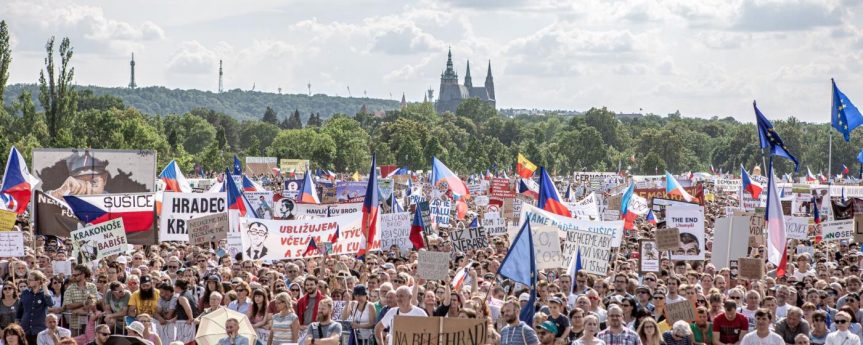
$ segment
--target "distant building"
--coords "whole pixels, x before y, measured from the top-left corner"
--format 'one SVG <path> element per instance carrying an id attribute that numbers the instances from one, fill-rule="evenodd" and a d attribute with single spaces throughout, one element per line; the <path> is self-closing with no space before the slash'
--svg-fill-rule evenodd
<path id="1" fill-rule="evenodd" d="M 438 113 L 450 112 L 455 113 L 458 106 L 463 100 L 471 98 L 477 98 L 487 103 L 492 107 L 495 107 L 496 101 L 490 62 L 488 64 L 488 69 L 484 85 L 483 87 L 474 87 L 472 81 L 469 60 L 467 63 L 467 67 L 463 85 L 460 85 L 458 76 L 453 67 L 451 49 L 448 54 L 446 69 L 441 75 L 440 88 L 437 101 L 435 103 L 435 108 Z"/>

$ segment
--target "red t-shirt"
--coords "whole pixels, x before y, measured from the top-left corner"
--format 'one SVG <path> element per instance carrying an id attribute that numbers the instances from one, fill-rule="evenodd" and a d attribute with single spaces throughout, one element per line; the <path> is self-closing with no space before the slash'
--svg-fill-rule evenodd
<path id="1" fill-rule="evenodd" d="M 719 341 L 724 344 L 732 344 L 738 342 L 741 338 L 741 334 L 746 331 L 748 331 L 749 324 L 747 319 L 742 313 L 736 313 L 734 320 L 728 320 L 724 312 L 713 319 L 713 331 L 719 331 L 720 335 Z"/>

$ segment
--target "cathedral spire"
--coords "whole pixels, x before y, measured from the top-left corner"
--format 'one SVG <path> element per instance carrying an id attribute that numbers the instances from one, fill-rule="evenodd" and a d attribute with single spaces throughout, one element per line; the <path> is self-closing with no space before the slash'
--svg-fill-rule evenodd
<path id="1" fill-rule="evenodd" d="M 469 88 L 473 87 L 472 82 L 472 80 L 470 72 L 470 67 L 469 60 L 467 60 L 467 67 L 465 77 L 464 85 Z"/>
<path id="2" fill-rule="evenodd" d="M 492 73 L 490 60 L 489 60 L 488 64 L 487 77 L 486 75 L 485 86 L 486 92 L 488 93 L 489 99 L 494 100 L 496 100 L 495 95 L 494 85 Z"/>

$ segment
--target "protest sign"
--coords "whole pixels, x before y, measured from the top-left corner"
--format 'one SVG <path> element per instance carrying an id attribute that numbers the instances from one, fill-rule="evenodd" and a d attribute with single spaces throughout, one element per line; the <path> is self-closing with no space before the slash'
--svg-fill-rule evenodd
<path id="1" fill-rule="evenodd" d="M 680 248 L 681 244 L 680 239 L 680 233 L 679 229 L 675 228 L 668 228 L 664 229 L 656 229 L 656 244 L 659 251 L 674 251 Z"/>
<path id="2" fill-rule="evenodd" d="M 639 243 L 640 252 L 639 261 L 640 272 L 660 272 L 660 256 L 656 241 L 651 241 L 641 240 Z"/>
<path id="3" fill-rule="evenodd" d="M 274 173 L 273 169 L 277 168 L 278 162 L 276 157 L 258 157 L 247 156 L 245 159 L 245 166 L 244 173 L 250 176 L 267 175 L 273 175 Z"/>
<path id="4" fill-rule="evenodd" d="M 595 193 L 591 192 L 589 195 L 578 201 L 570 203 L 564 203 L 564 204 L 570 212 L 573 218 L 585 220 L 599 220 L 599 213 Z"/>
<path id="5" fill-rule="evenodd" d="M 756 211 L 756 209 L 763 209 L 766 205 L 767 193 L 761 193 L 758 200 L 752 198 L 751 193 L 745 192 L 747 193 L 741 193 L 741 206 L 744 210 L 749 211 Z"/>
<path id="6" fill-rule="evenodd" d="M 257 216 L 263 219 L 273 219 L 275 215 L 273 197 L 274 193 L 271 191 L 245 191 L 243 193 Z"/>
<path id="7" fill-rule="evenodd" d="M 580 254 L 582 261 L 582 270 L 588 273 L 595 274 L 599 276 L 605 276 L 608 271 L 608 267 L 611 260 L 611 252 L 613 237 L 609 235 L 572 229 L 566 232 L 566 239 L 562 253 L 563 258 L 562 263 L 563 267 L 567 267 L 573 256 Z"/>
<path id="8" fill-rule="evenodd" d="M 418 203 L 416 207 L 420 209 L 424 227 L 424 232 L 428 235 L 433 233 L 433 228 L 431 218 L 431 212 L 430 207 L 428 201 L 422 201 Z"/>
<path id="9" fill-rule="evenodd" d="M 194 218 L 187 221 L 188 231 L 189 243 L 193 245 L 200 245 L 218 241 L 227 238 L 229 222 L 227 213 L 217 213 L 209 215 Z"/>
<path id="10" fill-rule="evenodd" d="M 72 262 L 67 260 L 63 261 L 52 261 L 53 274 L 57 275 L 61 275 L 64 277 L 71 277 L 72 271 Z"/>
<path id="11" fill-rule="evenodd" d="M 127 233 L 127 238 L 130 244 L 156 244 L 158 232 L 152 230 L 157 226 L 155 214 L 156 201 L 154 193 L 121 193 L 117 194 L 64 196 L 64 199 L 74 211 L 82 223 L 90 223 L 94 224 L 118 218 L 123 219 L 123 225 Z M 187 238 L 184 233 L 183 240 Z"/>
<path id="12" fill-rule="evenodd" d="M 536 265 L 538 270 L 547 269 L 563 268 L 568 267 L 562 262 L 562 258 L 560 240 L 556 226 L 544 225 L 536 225 L 531 227 L 534 244 Z"/>
<path id="13" fill-rule="evenodd" d="M 5 231 L 0 233 L 0 257 L 22 257 L 25 255 L 24 236 L 24 232 L 14 231 Z"/>
<path id="14" fill-rule="evenodd" d="M 288 199 L 295 200 L 301 188 L 303 183 L 303 179 L 291 179 L 284 181 L 284 188 L 282 192 L 282 197 Z"/>
<path id="15" fill-rule="evenodd" d="M 417 273 L 418 277 L 428 280 L 445 280 L 449 279 L 449 263 L 451 259 L 450 253 L 444 252 L 435 252 L 423 250 L 418 252 L 418 260 Z"/>
<path id="16" fill-rule="evenodd" d="M 227 208 L 225 193 L 190 193 L 167 192 L 163 193 L 162 210 L 159 220 L 159 237 L 160 241 L 185 241 L 189 240 L 188 221 L 197 217 L 226 212 Z"/>
<path id="17" fill-rule="evenodd" d="M 490 196 L 504 199 L 509 198 L 515 198 L 515 193 L 510 186 L 510 180 L 505 178 L 494 178 L 491 180 L 489 192 Z"/>
<path id="18" fill-rule="evenodd" d="M 666 305 L 667 311 L 667 319 L 670 324 L 672 324 L 677 321 L 682 320 L 688 322 L 694 321 L 695 317 L 694 312 L 692 304 L 688 301 L 679 301 L 681 302 L 670 303 Z"/>
<path id="19" fill-rule="evenodd" d="M 786 239 L 795 239 L 804 240 L 808 239 L 809 217 L 784 216 L 785 226 Z"/>
<path id="20" fill-rule="evenodd" d="M 359 202 L 357 203 L 325 204 L 296 204 L 295 208 L 292 212 L 295 216 L 318 217 L 330 217 L 348 214 L 361 213 L 363 202 Z"/>
<path id="21" fill-rule="evenodd" d="M 301 220 L 270 220 L 246 218 L 239 218 L 241 231 L 239 236 L 242 240 L 242 249 L 244 256 L 254 260 L 278 260 L 302 258 L 310 240 L 314 238 L 317 244 L 328 241 L 338 228 L 340 238 L 333 245 L 333 255 L 352 254 L 357 252 L 363 239 L 361 228 L 362 220 L 362 214 L 356 213 L 327 218 L 317 218 Z M 376 235 L 367 250 L 374 251 L 380 248 L 380 231 L 376 231 Z M 306 257 L 320 256 L 317 250 Z M 229 232 L 229 242 L 232 237 Z"/>
<path id="22" fill-rule="evenodd" d="M 488 212 L 482 220 L 482 226 L 485 230 L 488 237 L 494 237 L 508 234 L 507 233 L 507 224 L 506 219 L 500 217 L 499 212 Z"/>
<path id="23" fill-rule="evenodd" d="M 716 178 L 714 181 L 714 187 L 717 191 L 724 192 L 736 192 L 742 189 L 742 180 L 738 179 L 728 179 Z"/>
<path id="24" fill-rule="evenodd" d="M 469 250 L 474 249 L 484 248 L 488 247 L 488 240 L 484 228 L 478 227 L 480 228 L 460 228 L 452 229 L 450 239 L 452 242 L 452 251 L 465 253 Z"/>
<path id="25" fill-rule="evenodd" d="M 524 205 L 521 215 L 521 220 L 516 228 L 520 228 L 525 221 L 530 221 L 532 225 L 537 224 L 552 225 L 558 228 L 559 235 L 566 238 L 562 251 L 562 266 L 567 268 L 573 254 L 574 256 L 579 248 L 586 268 L 589 263 L 594 274 L 605 275 L 610 258 L 609 257 L 611 247 L 618 246 L 623 235 L 623 221 L 609 221 L 603 222 L 579 220 L 554 214 L 530 205 Z M 590 255 L 590 259 L 585 256 L 586 250 Z M 595 233 L 596 237 L 588 236 Z M 514 239 L 514 234 L 509 236 Z"/>
<path id="26" fill-rule="evenodd" d="M 613 221 L 621 219 L 620 210 L 613 210 L 609 209 L 602 213 L 601 218 L 602 221 Z"/>
<path id="27" fill-rule="evenodd" d="M 402 212 L 396 213 L 380 214 L 381 249 L 388 250 L 394 245 L 396 246 L 404 253 L 412 249 L 413 245 L 410 240 L 410 230 L 412 218 L 410 212 Z"/>
<path id="28" fill-rule="evenodd" d="M 637 187 L 634 192 L 638 195 L 648 200 L 652 200 L 655 198 L 669 199 L 679 201 L 684 201 L 683 197 L 678 195 L 668 195 L 665 188 L 639 188 Z M 699 193 L 697 193 L 696 187 L 684 187 L 684 190 L 691 195 L 695 195 Z M 678 182 L 683 183 L 683 180 Z"/>
<path id="29" fill-rule="evenodd" d="M 863 214 L 857 214 L 854 218 L 855 224 L 854 241 L 858 243 L 863 243 Z"/>
<path id="30" fill-rule="evenodd" d="M 429 317 L 408 316 L 396 315 L 390 335 L 393 345 L 428 345 L 451 344 L 487 344 L 488 328 L 485 319 L 472 319 Z"/>
<path id="31" fill-rule="evenodd" d="M 714 238 L 711 256 L 711 261 L 717 269 L 729 267 L 730 260 L 735 260 L 739 258 L 747 256 L 749 247 L 740 244 L 740 240 L 748 237 L 750 220 L 748 216 L 732 216 L 718 218 L 714 225 Z"/>
<path id="32" fill-rule="evenodd" d="M 363 202 L 368 183 L 367 181 L 338 181 L 336 184 L 336 198 L 339 203 L 350 203 Z"/>
<path id="33" fill-rule="evenodd" d="M 438 228 L 450 228 L 450 217 L 452 202 L 449 200 L 444 200 L 438 198 L 431 201 L 429 205 L 433 223 L 437 224 Z"/>
<path id="34" fill-rule="evenodd" d="M 291 159 L 283 158 L 279 160 L 279 165 L 280 171 L 284 174 L 294 174 L 297 176 L 301 175 L 305 173 L 310 161 L 305 159 Z"/>
<path id="35" fill-rule="evenodd" d="M 116 219 L 91 226 L 86 227 L 71 233 L 71 238 L 73 245 L 73 258 L 76 258 L 78 263 L 94 261 L 112 255 L 126 252 L 128 248 L 127 238 L 122 219 Z"/>
<path id="36" fill-rule="evenodd" d="M 612 246 L 617 248 L 620 244 L 623 236 L 623 220 L 611 221 L 594 221 L 580 220 L 562 216 L 543 210 L 532 205 L 523 205 L 519 218 L 518 225 L 519 229 L 528 218 L 532 223 L 551 225 L 555 225 L 560 232 L 563 237 L 568 230 L 573 229 L 609 235 L 613 238 Z"/>
<path id="37" fill-rule="evenodd" d="M 0 210 L 0 231 L 11 231 L 15 224 L 17 217 L 17 213 L 15 212 L 4 210 Z"/>
<path id="38" fill-rule="evenodd" d="M 696 208 L 691 207 L 671 206 L 666 211 L 666 223 L 669 228 L 678 228 L 680 232 L 680 248 L 672 252 L 671 256 L 671 260 L 704 260 L 705 254 L 704 210 L 700 207 Z"/>
<path id="39" fill-rule="evenodd" d="M 489 198 L 490 197 L 482 195 L 484 196 L 477 196 L 474 198 L 474 202 L 476 206 L 480 207 L 484 207 L 488 205 L 489 203 Z"/>
<path id="40" fill-rule="evenodd" d="M 764 260 L 759 258 L 742 258 L 744 257 L 738 259 L 739 269 L 739 276 L 746 279 L 760 279 L 764 277 L 764 266 L 765 268 Z"/>
<path id="41" fill-rule="evenodd" d="M 821 232 L 823 241 L 851 240 L 855 232 L 854 219 L 850 219 L 848 220 L 838 220 L 825 222 L 821 224 L 822 230 Z"/>

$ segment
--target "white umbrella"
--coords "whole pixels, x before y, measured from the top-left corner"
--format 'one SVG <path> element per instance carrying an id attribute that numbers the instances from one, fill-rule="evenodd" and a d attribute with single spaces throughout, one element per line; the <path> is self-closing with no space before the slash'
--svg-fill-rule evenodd
<path id="1" fill-rule="evenodd" d="M 220 308 L 201 317 L 196 334 L 196 342 L 200 345 L 216 345 L 220 339 L 226 338 L 227 334 L 225 327 L 225 323 L 228 319 L 233 318 L 239 321 L 239 327 L 238 334 L 243 336 L 249 339 L 249 345 L 255 345 L 257 338 L 257 334 L 246 315 L 229 309 L 225 307 Z"/>

